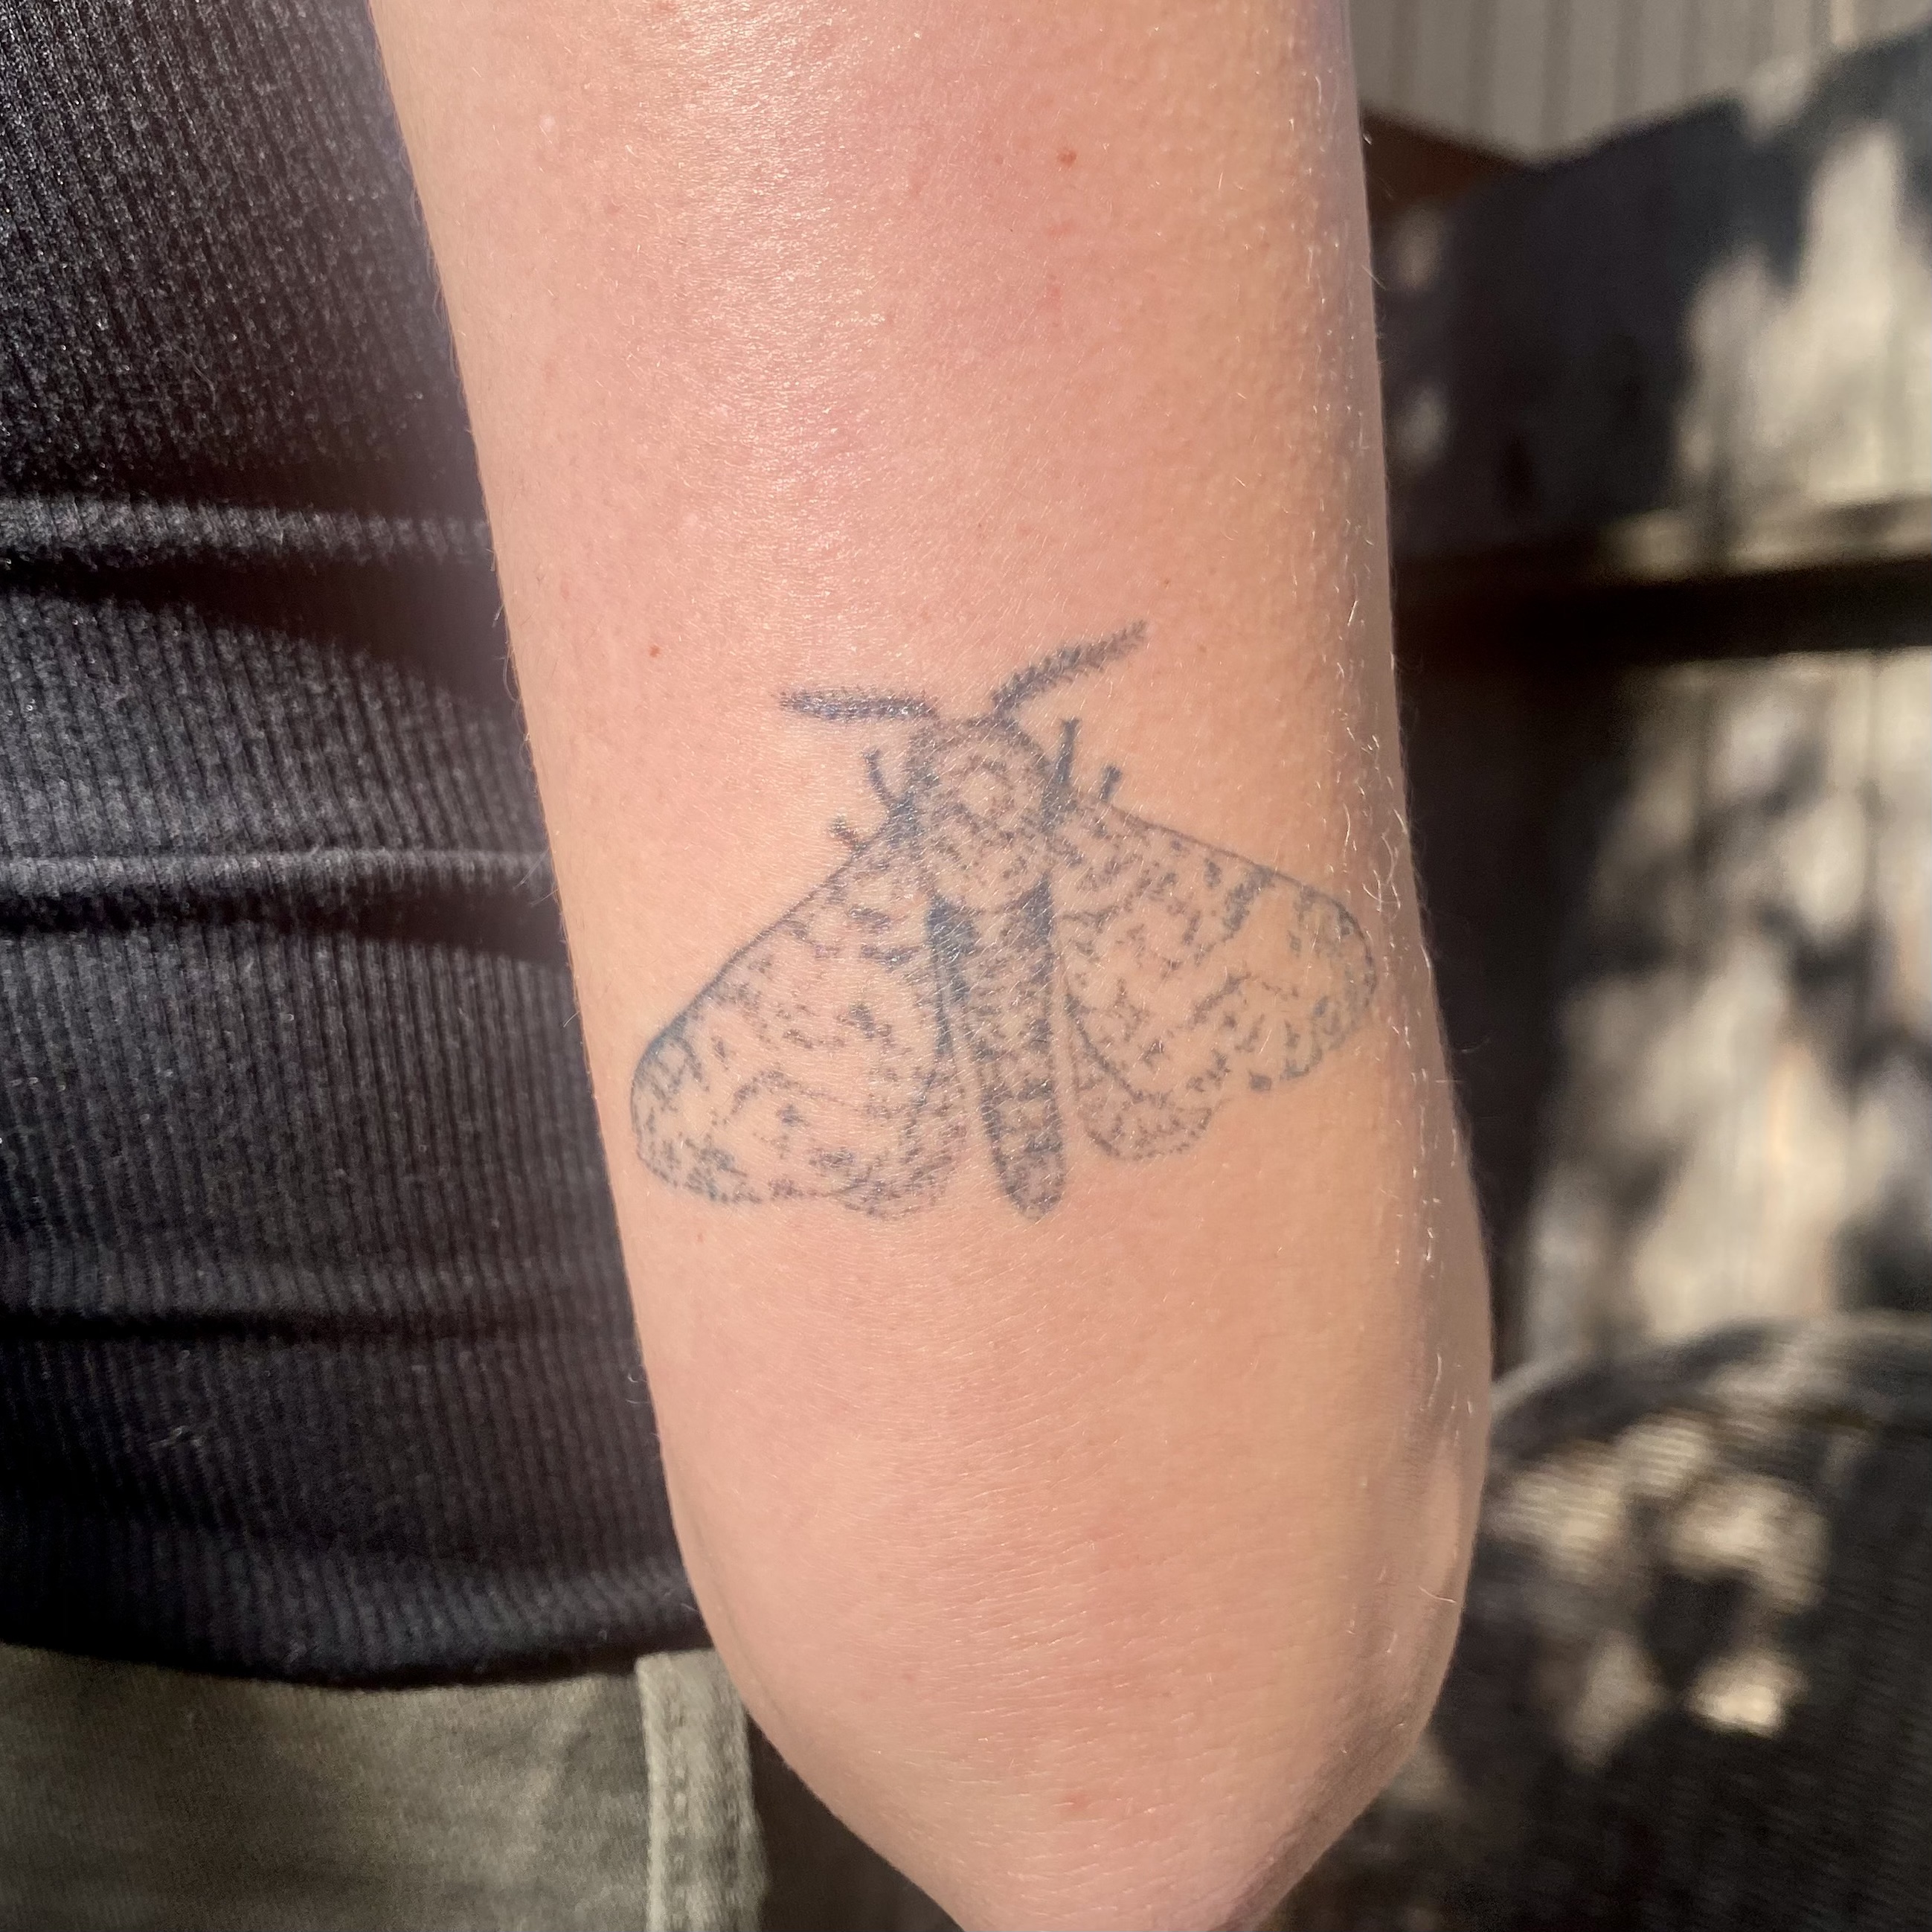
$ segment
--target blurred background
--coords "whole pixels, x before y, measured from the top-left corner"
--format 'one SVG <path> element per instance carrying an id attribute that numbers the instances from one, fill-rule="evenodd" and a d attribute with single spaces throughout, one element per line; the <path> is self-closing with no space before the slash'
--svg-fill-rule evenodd
<path id="1" fill-rule="evenodd" d="M 1425 900 L 1496 1273 L 1498 1424 L 1468 1618 L 1442 1707 L 1408 1769 L 1292 1900 L 1282 1924 L 1303 1927 L 1932 1927 L 1932 0 L 1352 0 L 1376 254 L 1412 814 Z"/>
<path id="2" fill-rule="evenodd" d="M 1929 0 L 1358 0 L 1353 10 L 1376 197 L 1396 544 L 1416 829 L 1498 1272 L 1501 1365 L 1617 1341 L 1686 1335 L 1726 1318 L 1932 1306 L 1932 112 L 1926 34 L 1888 35 L 1932 16 Z"/>

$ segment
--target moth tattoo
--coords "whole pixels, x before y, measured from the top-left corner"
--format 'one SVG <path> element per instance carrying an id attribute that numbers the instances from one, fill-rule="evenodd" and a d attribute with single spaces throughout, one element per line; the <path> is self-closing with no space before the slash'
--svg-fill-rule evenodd
<path id="1" fill-rule="evenodd" d="M 825 1198 L 878 1216 L 902 1216 L 933 1203 L 970 1148 L 976 1118 L 1006 1198 L 1029 1220 L 1052 1211 L 1067 1185 L 1069 1106 L 1095 1148 L 1125 1160 L 1180 1153 L 1195 1144 L 1222 1106 L 1305 1075 L 1354 1030 L 1376 989 L 1376 962 L 1357 921 L 1339 900 L 1278 872 L 1133 815 L 1112 802 L 1121 773 L 1109 766 L 1091 790 L 1075 782 L 1076 719 L 1063 723 L 1057 757 L 1049 757 L 1018 721 L 1030 700 L 1121 657 L 1142 640 L 1142 624 L 1095 643 L 1066 646 L 1009 679 L 980 717 L 950 720 L 920 697 L 824 692 L 790 694 L 788 709 L 828 722 L 908 724 L 902 788 L 892 790 L 877 749 L 866 760 L 884 821 L 867 836 L 836 824 L 851 855 L 822 885 L 734 956 L 644 1052 L 632 1082 L 632 1121 L 644 1163 L 664 1183 L 724 1204 Z"/>

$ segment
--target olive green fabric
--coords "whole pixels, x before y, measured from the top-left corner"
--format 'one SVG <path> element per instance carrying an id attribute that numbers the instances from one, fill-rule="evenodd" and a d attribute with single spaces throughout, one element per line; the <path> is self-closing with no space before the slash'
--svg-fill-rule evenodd
<path id="1" fill-rule="evenodd" d="M 635 1672 L 648 1771 L 649 1826 L 645 1924 L 653 1932 L 732 1932 L 756 1924 L 764 1888 L 764 1850 L 753 1796 L 744 1713 L 734 1688 L 712 1652 L 653 1654 L 638 1660 Z"/>
<path id="2" fill-rule="evenodd" d="M 764 1880 L 742 1712 L 713 1652 L 653 1655 L 632 1668 L 539 1682 L 379 1690 L 339 1690 L 207 1676 L 0 1646 L 0 1928 L 57 1932 L 146 1928 L 242 1932 L 428 1932 L 434 1928 L 731 1932 L 757 1926 Z"/>

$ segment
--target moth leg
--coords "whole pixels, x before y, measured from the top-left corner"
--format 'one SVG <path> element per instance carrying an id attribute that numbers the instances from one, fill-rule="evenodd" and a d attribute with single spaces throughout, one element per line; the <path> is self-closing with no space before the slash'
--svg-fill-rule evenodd
<path id="1" fill-rule="evenodd" d="M 868 778 L 874 791 L 889 810 L 896 808 L 902 802 L 901 797 L 892 792 L 884 778 L 880 752 L 875 749 L 867 752 L 866 761 Z"/>
<path id="2" fill-rule="evenodd" d="M 1063 790 L 1070 786 L 1074 764 L 1075 746 L 1080 722 L 1078 718 L 1068 718 L 1061 722 L 1061 739 L 1054 769 L 1054 782 Z"/>
<path id="3" fill-rule="evenodd" d="M 856 831 L 844 818 L 839 817 L 831 821 L 827 829 L 830 835 L 846 847 L 848 850 L 856 852 L 862 848 L 867 842 L 862 835 Z"/>
<path id="4" fill-rule="evenodd" d="M 1103 769 L 1098 795 L 1102 802 L 1110 802 L 1124 776 L 1123 770 L 1118 766 L 1109 764 Z"/>

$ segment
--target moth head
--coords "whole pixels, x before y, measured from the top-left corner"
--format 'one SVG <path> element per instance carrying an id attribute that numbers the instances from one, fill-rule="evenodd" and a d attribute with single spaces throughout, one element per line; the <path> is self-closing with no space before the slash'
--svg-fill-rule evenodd
<path id="1" fill-rule="evenodd" d="M 1060 760 L 1054 764 L 1015 721 L 1026 704 L 1067 682 L 1102 670 L 1142 644 L 1147 626 L 1137 621 L 1096 640 L 1064 645 L 1016 673 L 992 693 L 986 715 L 961 722 L 947 721 L 934 701 L 919 694 L 832 689 L 789 691 L 779 700 L 788 711 L 826 722 L 912 725 L 903 793 L 891 790 L 877 747 L 867 757 L 874 789 L 899 822 L 915 835 L 926 886 L 934 897 L 962 908 L 989 911 L 1016 904 L 1047 878 L 1054 824 L 1066 806 L 1072 756 L 1072 722 L 1063 720 Z"/>
<path id="2" fill-rule="evenodd" d="M 1006 718 L 993 717 L 958 723 L 935 723 L 921 727 L 908 747 L 904 805 L 916 833 L 920 861 L 928 890 L 938 899 L 972 910 L 993 911 L 1024 898 L 1048 874 L 1058 788 L 1053 765 L 1031 739 Z"/>

